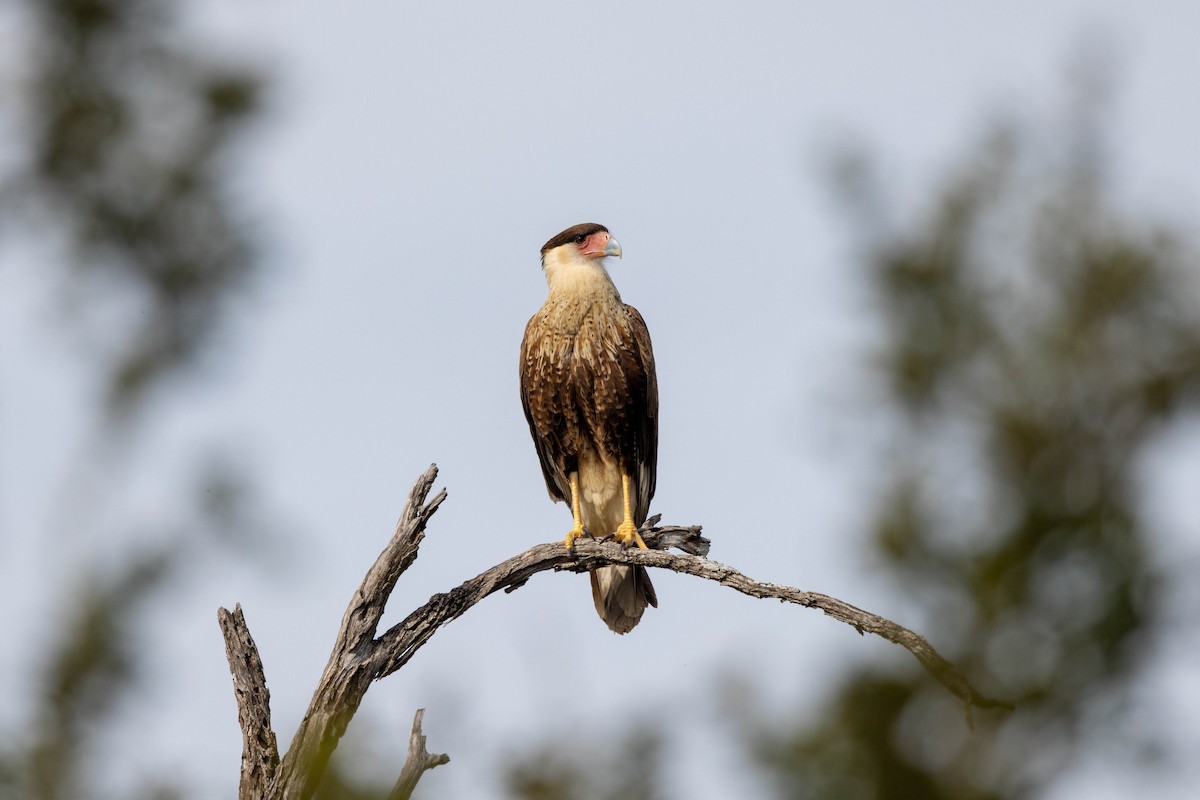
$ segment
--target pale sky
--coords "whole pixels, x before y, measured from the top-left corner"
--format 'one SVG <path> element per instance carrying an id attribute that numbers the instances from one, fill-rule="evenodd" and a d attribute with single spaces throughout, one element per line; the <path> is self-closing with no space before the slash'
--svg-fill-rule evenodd
<path id="1" fill-rule="evenodd" d="M 73 348 L 47 332 L 54 297 L 35 268 L 0 267 L 0 411 L 1 637 L 42 642 L 41 605 L 55 599 L 63 540 L 79 564 L 114 556 L 108 523 L 131 517 L 168 521 L 191 476 L 186 459 L 213 444 L 252 475 L 271 518 L 265 548 L 242 566 L 218 557 L 195 563 L 154 616 L 147 689 L 124 716 L 106 782 L 161 770 L 186 776 L 206 796 L 234 796 L 241 744 L 215 608 L 241 603 L 264 660 L 281 747 L 290 740 L 323 666 L 347 600 L 389 536 L 411 482 L 434 461 L 450 494 L 391 602 L 390 621 L 503 559 L 567 532 L 570 510 L 549 501 L 517 397 L 517 349 L 525 322 L 545 298 L 537 250 L 553 233 L 582 220 L 607 224 L 626 252 L 610 271 L 625 300 L 641 309 L 653 336 L 662 398 L 658 490 L 652 509 L 671 523 L 704 525 L 715 558 L 757 578 L 822 591 L 917 627 L 896 587 L 877 583 L 856 552 L 868 514 L 858 497 L 876 483 L 873 434 L 855 424 L 871 407 L 860 382 L 873 329 L 849 241 L 821 173 L 824 157 L 843 142 L 860 140 L 881 157 L 888 190 L 899 200 L 923 197 L 999 111 L 1033 123 L 1053 122 L 1065 99 L 1064 70 L 1080 43 L 1098 35 L 1115 44 L 1114 175 L 1128 198 L 1194 227 L 1200 190 L 1198 5 L 1182 2 L 830 3 L 348 3 L 218 0 L 195 4 L 196 39 L 267 69 L 273 81 L 269 113 L 242 150 L 240 185 L 260 219 L 269 273 L 200 380 L 182 381 L 162 413 L 152 415 L 120 486 L 97 489 L 96 510 L 60 509 L 53 500 L 78 482 L 90 406 Z M 781 712 L 821 701 L 847 659 L 909 659 L 905 652 L 802 609 L 754 601 L 692 578 L 654 573 L 660 603 L 628 637 L 612 635 L 593 612 L 586 576 L 540 575 L 515 594 L 490 598 L 442 631 L 399 673 L 372 687 L 350 733 L 371 733 L 369 769 L 395 776 L 414 709 L 425 706 L 429 747 L 453 759 L 422 780 L 421 797 L 493 798 L 498 761 L 553 736 L 595 749 L 629 718 L 663 719 L 705 758 L 674 769 L 679 797 L 721 798 L 749 790 L 710 731 L 711 711 L 688 710 L 729 669 L 752 677 Z M 1197 649 L 1195 640 L 1165 660 L 1144 691 L 1150 705 L 1171 696 L 1180 748 L 1200 746 L 1198 699 L 1173 695 Z M 0 653 L 1 732 L 17 725 L 30 675 L 22 647 Z M 1128 797 L 1118 764 L 1083 763 L 1057 796 Z M 1183 784 L 1152 788 L 1155 798 L 1191 796 Z"/>

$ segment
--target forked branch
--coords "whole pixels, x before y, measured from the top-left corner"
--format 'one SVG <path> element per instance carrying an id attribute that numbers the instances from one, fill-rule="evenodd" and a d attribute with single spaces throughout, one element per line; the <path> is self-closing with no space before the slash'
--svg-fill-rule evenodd
<path id="1" fill-rule="evenodd" d="M 240 612 L 218 611 L 235 685 L 244 745 L 240 800 L 312 797 L 330 757 L 372 681 L 389 675 L 403 667 L 436 631 L 494 592 L 518 589 L 539 571 L 583 572 L 610 564 L 626 564 L 670 570 L 716 582 L 753 597 L 775 599 L 817 609 L 863 633 L 876 634 L 909 650 L 936 679 L 972 708 L 1012 708 L 1008 703 L 982 695 L 921 636 L 889 620 L 823 594 L 753 580 L 733 568 L 706 559 L 709 543 L 700 533 L 700 527 L 657 526 L 658 516 L 646 521 L 640 533 L 651 550 L 626 549 L 616 543 L 581 539 L 570 552 L 559 542 L 538 545 L 495 566 L 446 593 L 438 594 L 381 635 L 375 636 L 386 602 L 400 575 L 414 562 L 428 522 L 447 495 L 444 490 L 426 502 L 438 470 L 434 464 L 416 481 L 392 538 L 359 586 L 345 614 L 331 657 L 287 754 L 279 761 L 270 722 L 265 679 L 258 654 Z M 410 775 L 412 786 L 424 771 L 449 758 L 424 754 L 429 764 Z M 411 737 L 420 737 L 419 753 L 424 753 L 424 736 L 420 732 L 422 716 L 418 711 Z M 403 773 L 392 793 L 413 790 Z"/>
<path id="2" fill-rule="evenodd" d="M 426 748 L 426 738 L 422 731 L 424 709 L 417 709 L 410 733 L 407 759 L 398 779 L 386 800 L 409 800 L 419 779 L 424 772 L 449 762 L 449 757 L 444 754 L 429 754 Z"/>

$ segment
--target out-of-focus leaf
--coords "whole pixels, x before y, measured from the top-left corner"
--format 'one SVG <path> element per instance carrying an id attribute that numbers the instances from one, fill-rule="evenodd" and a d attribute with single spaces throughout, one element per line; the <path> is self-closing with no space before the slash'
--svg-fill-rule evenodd
<path id="1" fill-rule="evenodd" d="M 172 23 L 174 5 L 163 0 L 28 0 L 32 44 L 27 91 L 7 103 L 29 132 L 24 162 L 1 183 L 5 206 L 64 238 L 73 268 L 60 276 L 70 303 L 66 322 L 108 366 L 108 402 L 115 419 L 126 417 L 162 378 L 194 363 L 226 318 L 233 298 L 253 281 L 258 269 L 252 239 L 233 191 L 232 146 L 259 108 L 263 81 L 250 70 L 209 63 L 179 46 Z"/>
<path id="2" fill-rule="evenodd" d="M 1095 148 L 1048 159 L 1007 130 L 970 155 L 945 186 L 926 220 L 900 232 L 865 231 L 870 275 L 886 329 L 882 366 L 899 421 L 892 484 L 878 507 L 875 542 L 877 561 L 907 601 L 925 604 L 929 635 L 986 692 L 1016 701 L 1015 713 L 976 715 L 974 730 L 932 698 L 929 678 L 906 665 L 891 673 L 865 667 L 845 677 L 820 717 L 780 728 L 745 722 L 750 751 L 773 778 L 779 797 L 891 799 L 1021 798 L 1048 789 L 1084 743 L 1108 730 L 1127 735 L 1120 699 L 1150 656 L 1144 642 L 1163 625 L 1162 572 L 1151 564 L 1152 531 L 1139 511 L 1135 468 L 1157 432 L 1196 407 L 1200 378 L 1199 256 L 1181 241 L 1124 213 L 1104 192 Z M 1078 131 L 1055 140 L 1094 145 L 1102 137 Z M 858 168 L 851 192 L 871 186 Z"/>

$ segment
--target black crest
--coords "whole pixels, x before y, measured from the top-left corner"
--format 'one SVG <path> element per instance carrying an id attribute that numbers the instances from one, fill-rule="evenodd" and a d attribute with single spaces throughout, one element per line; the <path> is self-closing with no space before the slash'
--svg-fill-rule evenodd
<path id="1" fill-rule="evenodd" d="M 542 254 L 557 247 L 579 239 L 584 238 L 598 232 L 609 232 L 605 226 L 595 223 L 581 223 L 568 228 L 550 239 L 541 249 Z"/>

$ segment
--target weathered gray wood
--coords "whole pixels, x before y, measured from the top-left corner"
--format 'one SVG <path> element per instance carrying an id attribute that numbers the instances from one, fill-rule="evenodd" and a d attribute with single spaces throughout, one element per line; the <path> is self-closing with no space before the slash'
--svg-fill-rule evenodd
<path id="1" fill-rule="evenodd" d="M 641 563 L 647 566 L 671 567 L 670 555 L 656 548 L 671 546 L 697 553 L 708 551 L 709 541 L 700 535 L 701 526 L 655 528 L 642 526 L 640 534 L 650 550 L 629 550 L 617 543 L 584 538 L 577 539 L 570 553 L 560 541 L 538 545 L 495 566 L 446 593 L 438 594 L 378 638 L 375 655 L 378 678 L 383 678 L 403 667 L 440 627 L 457 618 L 483 599 L 497 591 L 511 592 L 523 585 L 535 574 L 549 570 L 583 572 L 609 564 Z M 641 560 L 641 556 L 666 556 L 667 561 Z M 702 556 L 684 555 L 679 558 L 692 558 L 707 563 Z"/>
<path id="2" fill-rule="evenodd" d="M 414 484 L 392 538 L 365 577 L 346 610 L 331 656 L 305 715 L 286 755 L 280 762 L 270 726 L 268 700 L 261 662 L 238 608 L 233 615 L 223 609 L 219 613 L 234 678 L 244 745 L 240 800 L 308 799 L 315 792 L 329 759 L 372 682 L 398 671 L 441 628 L 499 589 L 509 593 L 525 584 L 532 576 L 545 571 L 583 572 L 610 564 L 627 564 L 668 570 L 710 580 L 755 598 L 774 599 L 816 609 L 862 633 L 871 633 L 906 648 L 943 685 L 972 708 L 1011 708 L 1010 704 L 982 695 L 921 636 L 887 619 L 829 596 L 782 585 L 755 581 L 731 567 L 706 559 L 710 542 L 700 534 L 701 527 L 657 526 L 658 516 L 649 519 L 640 532 L 649 550 L 629 549 L 612 542 L 579 538 L 570 552 L 559 542 L 540 544 L 489 569 L 448 592 L 436 595 L 391 629 L 377 636 L 379 622 L 398 577 L 414 562 L 428 522 L 447 495 L 444 490 L 426 503 L 438 470 L 434 464 Z M 420 735 L 422 712 L 418 712 L 411 735 L 420 737 L 420 752 L 424 752 L 424 737 Z M 405 786 L 403 773 L 392 796 Z M 669 547 L 685 551 L 679 554 L 664 552 Z"/>
<path id="3" fill-rule="evenodd" d="M 405 764 L 395 785 L 386 800 L 409 800 L 417 783 L 424 772 L 449 762 L 449 757 L 445 754 L 429 754 L 426 749 L 426 738 L 422 731 L 423 718 L 425 709 L 418 709 L 415 715 L 409 738 L 408 750 Z"/>
<path id="4" fill-rule="evenodd" d="M 266 789 L 274 777 L 279 761 L 276 737 L 271 727 L 268 689 L 259 652 L 248 630 L 240 604 L 231 612 L 223 608 L 218 610 L 218 621 L 225 638 L 227 655 L 231 671 L 238 710 L 238 721 L 243 734 L 243 748 L 239 789 L 239 800 L 256 800 L 263 797 Z"/>
<path id="5" fill-rule="evenodd" d="M 559 542 L 539 545 L 492 568 L 447 593 L 436 595 L 426 604 L 379 637 L 376 656 L 380 661 L 377 674 L 382 678 L 401 668 L 438 628 L 456 618 L 485 597 L 501 589 L 508 591 L 524 584 L 533 575 L 547 570 L 583 572 L 610 564 L 626 564 L 665 569 L 710 580 L 755 598 L 775 599 L 823 611 L 826 615 L 852 626 L 861 634 L 871 633 L 906 648 L 944 686 L 971 706 L 982 708 L 1011 707 L 1007 703 L 982 695 L 921 636 L 883 617 L 857 608 L 836 598 L 783 585 L 755 581 L 731 567 L 691 553 L 674 554 L 658 549 L 668 541 L 674 546 L 691 547 L 701 528 L 671 528 L 667 537 L 652 528 L 641 533 L 650 550 L 627 549 L 618 544 L 581 539 L 576 541 L 571 555 Z"/>
<path id="6" fill-rule="evenodd" d="M 268 796 L 291 800 L 311 797 L 319 783 L 332 753 L 355 713 L 372 680 L 377 677 L 373 664 L 377 648 L 374 637 L 389 597 L 400 575 L 416 560 L 419 546 L 424 537 L 426 524 L 447 496 L 444 489 L 426 504 L 426 500 L 437 474 L 436 465 L 432 465 L 413 486 L 391 539 L 370 569 L 347 608 L 329 660 L 304 717 L 281 764 Z"/>

